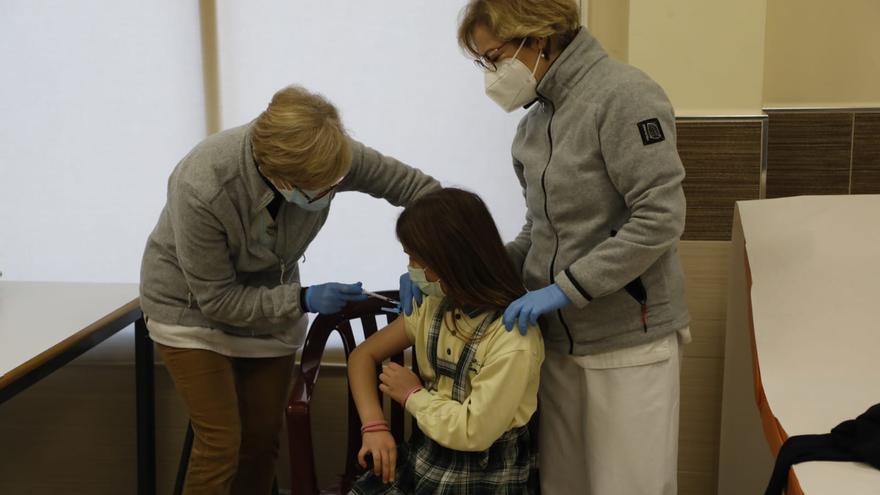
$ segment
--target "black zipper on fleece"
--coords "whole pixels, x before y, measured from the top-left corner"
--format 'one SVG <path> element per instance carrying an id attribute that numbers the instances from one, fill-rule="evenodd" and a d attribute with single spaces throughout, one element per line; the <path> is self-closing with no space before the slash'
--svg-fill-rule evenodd
<path id="1" fill-rule="evenodd" d="M 547 134 L 549 146 L 548 160 L 542 173 L 541 184 L 544 197 L 544 210 L 549 224 L 554 231 L 555 239 L 555 244 L 554 253 L 550 265 L 549 279 L 551 283 L 555 283 L 555 262 L 558 254 L 559 246 L 559 235 L 553 224 L 549 214 L 548 205 L 548 197 L 545 180 L 550 163 L 552 159 L 553 151 L 552 124 L 553 117 L 555 113 L 555 109 L 553 102 L 539 94 L 543 102 L 549 105 L 551 113 L 548 123 L 547 130 Z M 569 341 L 569 354 L 573 354 L 573 338 L 570 329 L 563 316 L 561 309 L 557 309 L 557 314 Z"/>

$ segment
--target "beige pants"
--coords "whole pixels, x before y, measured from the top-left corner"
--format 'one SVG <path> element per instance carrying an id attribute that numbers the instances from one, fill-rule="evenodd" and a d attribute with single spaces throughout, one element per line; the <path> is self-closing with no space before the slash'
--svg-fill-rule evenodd
<path id="1" fill-rule="evenodd" d="M 184 491 L 184 495 L 223 495 L 232 494 L 267 495 L 271 493 L 279 447 L 279 438 L 294 360 L 292 356 L 272 358 L 232 358 L 210 351 L 195 349 L 180 349 L 157 344 L 159 351 L 188 410 L 194 430 L 194 439 Z"/>
<path id="2" fill-rule="evenodd" d="M 686 330 L 647 344 L 590 356 L 572 356 L 548 351 L 542 369 L 539 395 L 541 412 L 539 436 L 541 489 L 544 495 L 674 495 L 678 492 L 676 476 L 678 451 L 680 362 L 681 340 L 688 341 L 690 333 Z"/>

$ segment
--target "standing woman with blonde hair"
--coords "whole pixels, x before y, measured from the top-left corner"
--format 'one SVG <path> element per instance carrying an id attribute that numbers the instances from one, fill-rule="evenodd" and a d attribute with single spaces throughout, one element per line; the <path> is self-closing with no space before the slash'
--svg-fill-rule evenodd
<path id="1" fill-rule="evenodd" d="M 579 22 L 578 6 L 572 0 L 473 0 L 462 10 L 457 41 L 485 73 L 485 93 L 507 112 L 527 107 L 512 144 L 513 167 L 523 189 L 527 208 L 524 228 L 507 249 L 530 291 L 509 305 L 504 314 L 505 326 L 523 331 L 541 317 L 548 351 L 541 372 L 539 429 L 541 485 L 545 494 L 640 495 L 675 495 L 679 412 L 679 378 L 681 346 L 689 340 L 689 316 L 683 299 L 683 276 L 676 245 L 684 227 L 685 201 L 681 185 L 684 172 L 676 147 L 674 111 L 662 89 L 640 70 L 610 59 L 599 43 Z"/>
<path id="2" fill-rule="evenodd" d="M 362 191 L 400 207 L 439 187 L 437 180 L 348 138 L 335 107 L 323 97 L 292 85 L 277 92 L 266 110 L 252 122 L 208 137 L 180 161 L 169 179 L 167 201 L 143 254 L 140 293 L 148 328 L 190 416 L 195 437 L 184 489 L 185 494 L 269 494 L 272 486 L 278 442 L 295 353 L 303 340 L 308 320 L 306 313 L 337 313 L 348 301 L 366 298 L 360 284 L 324 283 L 306 287 L 300 284 L 298 262 L 327 219 L 329 207 L 337 191 Z"/>

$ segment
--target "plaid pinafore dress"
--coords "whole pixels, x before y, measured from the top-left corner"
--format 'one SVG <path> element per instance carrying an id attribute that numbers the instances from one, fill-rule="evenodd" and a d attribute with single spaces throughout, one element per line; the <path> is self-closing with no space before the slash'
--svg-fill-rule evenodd
<path id="1" fill-rule="evenodd" d="M 505 432 L 489 449 L 479 452 L 456 451 L 442 446 L 419 431 L 413 433 L 408 441 L 399 445 L 395 481 L 386 485 L 370 469 L 358 480 L 350 493 L 358 495 L 449 494 L 485 495 L 494 494 L 531 494 L 537 492 L 537 466 L 527 425 Z M 437 347 L 445 313 L 449 308 L 444 300 L 433 316 L 427 342 L 427 356 L 437 378 L 447 376 L 453 380 L 453 399 L 462 403 L 470 393 L 468 373 L 481 337 L 488 327 L 501 316 L 500 312 L 487 316 L 478 327 L 473 337 L 464 347 L 458 362 L 447 361 L 438 354 Z M 430 392 L 436 390 L 436 382 L 425 386 Z"/>

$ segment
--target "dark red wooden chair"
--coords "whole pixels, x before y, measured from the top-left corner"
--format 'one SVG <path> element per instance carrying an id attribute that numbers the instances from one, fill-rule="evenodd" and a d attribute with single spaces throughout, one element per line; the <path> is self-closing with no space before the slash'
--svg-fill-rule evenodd
<path id="1" fill-rule="evenodd" d="M 340 313 L 332 315 L 319 315 L 313 322 L 306 337 L 297 371 L 296 378 L 286 411 L 289 442 L 291 485 L 291 495 L 314 495 L 324 493 L 346 494 L 350 489 L 353 482 L 362 472 L 356 458 L 361 445 L 361 424 L 349 389 L 348 396 L 348 429 L 345 453 L 345 467 L 336 486 L 321 489 L 318 485 L 316 471 L 310 412 L 312 396 L 318 381 L 320 365 L 328 339 L 333 332 L 339 333 L 342 341 L 346 360 L 357 344 L 351 324 L 352 320 L 360 320 L 365 339 L 375 333 L 381 326 L 394 320 L 398 315 L 383 311 L 382 307 L 388 307 L 389 303 L 374 298 L 350 304 Z M 391 415 L 389 423 L 396 441 L 404 441 L 404 409 L 398 404 L 391 400 Z M 399 364 L 404 365 L 404 352 L 390 358 Z M 397 291 L 382 291 L 382 295 L 395 299 L 399 297 Z"/>

